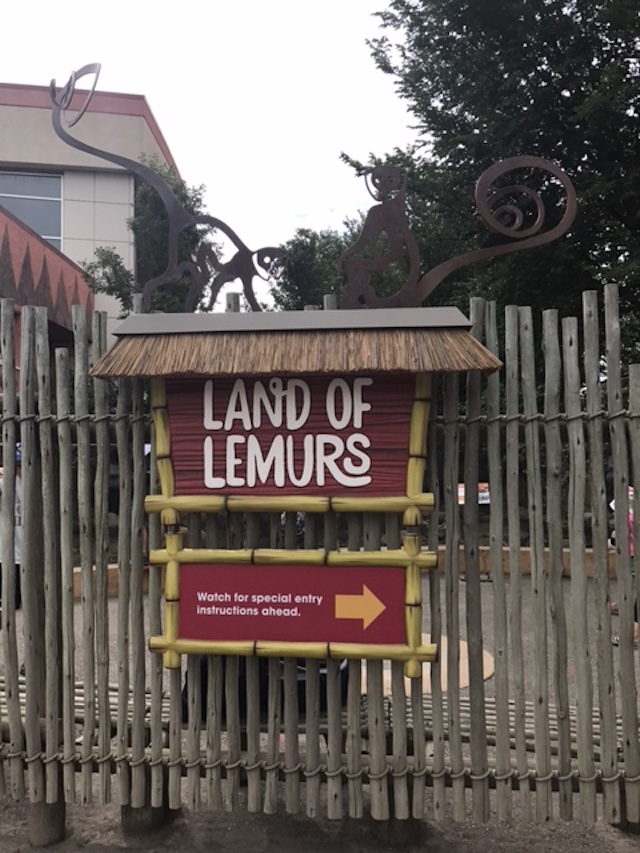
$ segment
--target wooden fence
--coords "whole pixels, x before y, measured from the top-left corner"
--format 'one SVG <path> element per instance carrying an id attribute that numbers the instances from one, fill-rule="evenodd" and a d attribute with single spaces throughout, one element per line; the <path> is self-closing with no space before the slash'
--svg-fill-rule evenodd
<path id="1" fill-rule="evenodd" d="M 443 379 L 430 430 L 428 488 L 436 494 L 436 512 L 425 520 L 425 546 L 441 551 L 440 570 L 424 575 L 424 628 L 442 648 L 428 682 L 404 681 L 403 663 L 189 658 L 181 670 L 163 670 L 161 656 L 148 653 L 148 636 L 162 634 L 162 569 L 144 566 L 143 551 L 148 549 L 143 501 L 149 484 L 144 445 L 151 440 L 145 387 L 141 381 L 106 382 L 89 378 L 90 365 L 105 347 L 105 319 L 97 314 L 89 331 L 83 309 L 74 313 L 75 348 L 50 351 L 45 308 L 22 310 L 19 371 L 14 362 L 14 306 L 5 300 L 1 308 L 3 385 L 2 620 L 0 663 L 0 792 L 35 803 L 119 801 L 124 806 L 303 812 L 311 816 L 448 820 L 572 819 L 640 822 L 640 764 L 633 617 L 635 595 L 628 536 L 617 536 L 613 578 L 610 571 L 609 527 L 627 531 L 628 486 L 640 480 L 640 365 L 622 373 L 617 289 L 610 285 L 603 298 L 585 292 L 582 322 L 545 311 L 539 335 L 530 308 L 510 307 L 498 318 L 493 304 L 477 299 L 470 305 L 474 333 L 505 361 L 503 372 L 486 378 L 477 374 Z M 297 546 L 296 515 L 200 515 L 185 518 L 190 544 L 211 547 Z M 364 515 L 305 519 L 304 546 L 373 550 L 400 545 L 397 516 Z M 14 610 L 13 540 L 16 442 L 21 443 L 23 609 Z M 148 533 L 152 548 L 160 544 L 159 522 L 152 517 Z M 478 482 L 489 482 L 490 504 L 478 504 Z M 609 604 L 615 594 L 621 615 L 611 618 Z M 521 569 L 522 547 L 528 546 L 526 575 Z M 465 485 L 464 505 L 458 504 L 459 484 Z M 117 517 L 108 510 L 116 491 Z M 480 568 L 481 547 L 490 555 Z"/>

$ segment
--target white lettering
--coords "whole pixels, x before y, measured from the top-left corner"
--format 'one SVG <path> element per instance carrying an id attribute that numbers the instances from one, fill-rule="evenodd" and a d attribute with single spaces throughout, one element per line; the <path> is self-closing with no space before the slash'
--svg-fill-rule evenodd
<path id="1" fill-rule="evenodd" d="M 363 388 L 373 384 L 373 378 L 357 377 L 354 382 L 353 395 L 353 427 L 357 429 L 362 429 L 362 417 L 364 413 L 371 410 L 371 404 L 363 400 Z"/>
<path id="2" fill-rule="evenodd" d="M 288 436 L 286 441 L 287 457 L 287 472 L 289 479 L 294 486 L 299 487 L 303 487 L 309 484 L 313 475 L 314 459 L 314 436 L 309 434 L 304 437 L 303 444 L 303 466 L 301 475 L 297 478 L 295 467 L 295 448 L 293 436 Z"/>
<path id="3" fill-rule="evenodd" d="M 207 380 L 204 387 L 204 428 L 207 430 L 218 430 L 222 429 L 223 425 L 222 421 L 214 419 L 214 380 Z"/>
<path id="4" fill-rule="evenodd" d="M 234 384 L 229 399 L 224 425 L 225 431 L 229 431 L 233 426 L 235 420 L 240 420 L 245 431 L 251 431 L 251 420 L 248 401 L 245 384 L 242 379 L 238 379 Z"/>
<path id="5" fill-rule="evenodd" d="M 274 482 L 277 487 L 282 487 L 284 483 L 284 437 L 280 435 L 276 436 L 264 457 L 257 436 L 249 435 L 247 442 L 247 483 L 248 487 L 254 487 L 258 479 L 262 483 L 267 482 L 272 467 Z"/>
<path id="6" fill-rule="evenodd" d="M 326 386 L 324 416 L 321 409 L 314 414 L 314 422 L 304 435 L 297 433 L 308 423 L 312 409 L 312 393 L 309 384 L 303 379 L 271 377 L 268 382 L 255 380 L 248 386 L 243 378 L 232 382 L 223 421 L 216 417 L 216 380 L 205 380 L 203 388 L 203 417 L 205 430 L 227 433 L 224 447 L 210 435 L 205 435 L 203 443 L 204 483 L 207 489 L 239 488 L 271 483 L 280 489 L 289 484 L 296 488 L 305 488 L 311 484 L 322 487 L 331 482 L 351 489 L 372 483 L 369 437 L 361 432 L 339 435 L 337 431 L 361 429 L 365 414 L 372 410 L 372 404 L 364 399 L 364 389 L 374 384 L 372 377 L 332 378 Z M 260 427 L 268 425 L 280 431 L 272 434 L 268 446 L 266 436 L 261 437 Z M 314 434 L 325 422 L 325 431 Z"/>
<path id="7" fill-rule="evenodd" d="M 246 443 L 245 437 L 241 436 L 231 436 L 227 436 L 226 451 L 226 478 L 227 484 L 231 487 L 241 487 L 245 485 L 245 479 L 235 474 L 235 469 L 242 464 L 242 459 L 236 456 L 236 446 Z"/>
<path id="8" fill-rule="evenodd" d="M 352 486 L 363 486 L 370 484 L 372 477 L 366 474 L 370 470 L 371 464 L 371 458 L 357 446 L 360 445 L 364 448 L 369 448 L 371 444 L 370 439 L 366 436 L 362 434 L 353 434 L 348 437 L 346 441 L 346 451 L 351 454 L 351 457 L 347 456 L 344 460 L 344 471 L 355 478 L 348 484 Z M 352 457 L 356 457 L 359 461 L 359 465 L 355 463 Z"/>
<path id="9" fill-rule="evenodd" d="M 269 390 L 273 396 L 273 403 L 270 399 L 267 390 L 261 381 L 256 381 L 253 390 L 253 425 L 257 428 L 261 426 L 262 418 L 261 407 L 263 408 L 271 424 L 275 427 L 280 427 L 282 424 L 282 415 L 283 383 L 281 379 L 276 377 L 269 380 Z"/>
<path id="10" fill-rule="evenodd" d="M 223 478 L 214 476 L 214 442 L 212 437 L 208 436 L 204 442 L 204 473 L 205 487 L 209 489 L 220 489 L 225 487 L 226 482 Z"/>
<path id="11" fill-rule="evenodd" d="M 337 436 L 320 434 L 316 436 L 316 463 L 317 469 L 316 476 L 318 486 L 325 486 L 325 466 L 333 478 L 342 485 L 346 485 L 342 479 L 342 475 L 336 461 L 341 456 L 344 451 L 344 443 L 341 438 Z M 332 448 L 332 450 L 327 450 L 327 448 Z"/>
<path id="12" fill-rule="evenodd" d="M 308 384 L 302 380 L 296 379 L 291 379 L 287 382 L 286 395 L 286 421 L 287 429 L 295 431 L 301 428 L 306 422 L 309 416 L 311 407 L 311 393 Z M 297 389 L 302 393 L 301 407 L 299 413 L 297 407 Z"/>
<path id="13" fill-rule="evenodd" d="M 345 429 L 348 425 L 351 419 L 352 413 L 352 397 L 350 388 L 347 382 L 343 379 L 333 379 L 328 386 L 326 396 L 326 411 L 331 426 L 335 429 Z M 342 414 L 339 418 L 336 413 L 336 393 L 340 391 L 342 407 Z"/>

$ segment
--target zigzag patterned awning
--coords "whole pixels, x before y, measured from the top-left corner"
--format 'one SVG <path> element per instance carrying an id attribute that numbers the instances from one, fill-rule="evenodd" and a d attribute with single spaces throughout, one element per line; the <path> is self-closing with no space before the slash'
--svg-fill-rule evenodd
<path id="1" fill-rule="evenodd" d="M 0 297 L 14 299 L 17 305 L 43 306 L 49 308 L 49 320 L 68 330 L 72 329 L 72 305 L 81 305 L 90 313 L 94 308 L 94 295 L 86 283 L 82 269 L 58 251 L 0 205 Z"/>

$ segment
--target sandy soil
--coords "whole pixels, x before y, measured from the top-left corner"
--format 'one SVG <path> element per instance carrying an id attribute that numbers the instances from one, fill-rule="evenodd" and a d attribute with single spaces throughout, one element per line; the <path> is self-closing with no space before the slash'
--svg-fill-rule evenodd
<path id="1" fill-rule="evenodd" d="M 282 853 L 359 853 L 402 849 L 411 853 L 483 853 L 489 851 L 500 853 L 545 853 L 561 850 L 565 853 L 636 853 L 640 850 L 640 836 L 627 834 L 606 825 L 556 822 L 544 826 L 529 824 L 502 825 L 494 823 L 480 826 L 471 824 L 421 824 L 413 826 L 413 837 L 389 836 L 389 828 L 369 821 L 314 821 L 304 816 L 292 816 L 281 813 L 275 816 L 219 813 L 214 814 L 181 812 L 172 822 L 160 829 L 140 835 L 124 835 L 119 806 L 74 806 L 67 807 L 67 836 L 64 841 L 47 848 L 52 853 L 70 853 L 79 849 L 91 853 L 108 853 L 118 851 L 178 851 L 184 853 L 207 850 L 216 853 L 260 853 L 267 851 Z M 27 823 L 29 808 L 25 802 L 17 803 L 5 797 L 0 799 L 0 853 L 14 853 L 31 850 Z"/>

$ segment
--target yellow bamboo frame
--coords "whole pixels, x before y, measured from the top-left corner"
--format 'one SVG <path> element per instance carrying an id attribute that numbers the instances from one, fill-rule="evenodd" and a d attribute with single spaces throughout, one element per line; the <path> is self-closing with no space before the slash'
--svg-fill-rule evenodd
<path id="1" fill-rule="evenodd" d="M 432 380 L 431 374 L 417 374 L 409 431 L 409 451 L 405 495 L 377 498 L 305 496 L 262 497 L 239 495 L 215 496 L 176 496 L 172 460 L 165 378 L 153 379 L 151 383 L 151 405 L 155 432 L 160 494 L 146 496 L 145 507 L 148 513 L 158 513 L 171 532 L 166 537 L 165 548 L 151 551 L 150 562 L 165 566 L 165 635 L 150 637 L 149 650 L 162 653 L 166 668 L 179 668 L 181 654 L 209 654 L 403 660 L 407 677 L 420 678 L 422 662 L 436 661 L 438 649 L 434 644 L 422 645 L 422 572 L 437 567 L 436 553 L 422 551 L 417 532 L 405 533 L 401 549 L 369 552 L 267 549 L 184 549 L 181 533 L 175 532 L 181 512 L 278 512 L 339 513 L 368 512 L 403 513 L 403 524 L 411 528 L 419 527 L 423 512 L 434 508 L 434 495 L 423 492 L 427 430 L 429 421 Z M 213 565 L 227 563 L 273 565 L 390 566 L 405 568 L 405 620 L 406 644 L 379 645 L 360 643 L 297 643 L 254 640 L 240 641 L 198 641 L 179 638 L 180 565 L 205 563 Z"/>

